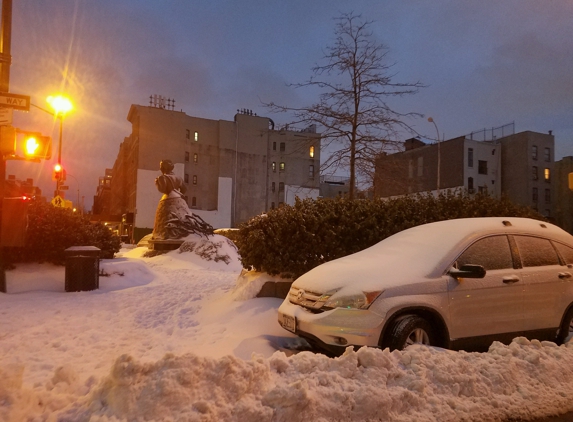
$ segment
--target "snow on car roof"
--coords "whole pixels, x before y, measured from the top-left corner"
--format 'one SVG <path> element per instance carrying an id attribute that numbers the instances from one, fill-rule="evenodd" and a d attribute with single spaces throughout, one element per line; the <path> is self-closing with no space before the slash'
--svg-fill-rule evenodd
<path id="1" fill-rule="evenodd" d="M 343 280 L 345 285 L 350 284 L 362 291 L 374 290 L 430 276 L 439 276 L 440 272 L 456 257 L 452 255 L 465 243 L 491 233 L 526 233 L 542 235 L 568 243 L 573 245 L 573 237 L 562 229 L 549 223 L 526 218 L 504 217 L 484 217 L 447 220 L 418 226 L 405 230 L 387 238 L 369 248 L 351 255 L 323 264 L 300 277 L 295 283 L 297 287 L 321 292 L 340 288 Z"/>

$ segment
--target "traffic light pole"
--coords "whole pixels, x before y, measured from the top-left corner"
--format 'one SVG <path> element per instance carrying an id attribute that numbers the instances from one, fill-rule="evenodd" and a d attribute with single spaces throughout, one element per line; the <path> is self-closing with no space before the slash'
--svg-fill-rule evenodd
<path id="1" fill-rule="evenodd" d="M 1 21 L 0 44 L 0 64 L 1 68 L 0 79 L 0 92 L 9 92 L 10 67 L 11 63 L 11 39 L 12 17 L 12 0 L 2 0 Z M 5 193 L 6 161 L 2 154 L 0 161 L 0 224 L 2 220 L 2 205 Z M 0 237 L 0 292 L 7 293 L 4 263 L 3 261 L 4 251 L 2 251 L 2 240 Z"/>

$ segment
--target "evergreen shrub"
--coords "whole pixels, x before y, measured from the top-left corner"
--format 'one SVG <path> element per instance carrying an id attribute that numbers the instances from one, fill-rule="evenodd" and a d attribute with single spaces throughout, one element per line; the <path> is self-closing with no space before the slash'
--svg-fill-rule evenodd
<path id="1" fill-rule="evenodd" d="M 107 227 L 100 223 L 91 223 L 87 217 L 73 213 L 71 209 L 55 207 L 49 203 L 37 201 L 31 204 L 28 210 L 28 226 L 26 234 L 25 246 L 18 248 L 6 248 L 6 254 L 5 263 L 10 264 L 21 262 L 48 262 L 60 265 L 65 263 L 65 249 L 74 246 L 94 246 L 101 249 L 100 258 L 113 258 L 115 253 L 120 250 L 121 242 L 119 237 L 111 232 Z"/>
<path id="2" fill-rule="evenodd" d="M 472 197 L 464 193 L 453 193 L 445 192 L 438 196 L 420 194 L 391 199 L 360 199 L 351 201 L 343 198 L 297 200 L 294 206 L 282 206 L 242 224 L 234 235 L 234 240 L 239 250 L 243 267 L 287 278 L 296 278 L 321 264 L 365 249 L 398 232 L 419 225 L 444 220 L 460 218 L 497 216 L 514 217 L 525 217 L 544 220 L 542 216 L 531 208 L 517 205 L 505 198 L 499 199 L 479 194 Z"/>

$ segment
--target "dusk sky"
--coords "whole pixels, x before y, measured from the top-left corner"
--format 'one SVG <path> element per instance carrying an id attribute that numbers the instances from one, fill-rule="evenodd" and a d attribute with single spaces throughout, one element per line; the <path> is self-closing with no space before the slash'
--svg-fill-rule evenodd
<path id="1" fill-rule="evenodd" d="M 90 210 L 98 181 L 106 169 L 112 167 L 122 141 L 132 130 L 126 118 L 131 104 L 148 105 L 150 94 L 176 99 L 175 108 L 193 116 L 232 121 L 237 109 L 247 108 L 260 115 L 271 117 L 278 124 L 289 122 L 287 116 L 271 115 L 261 102 L 293 106 L 309 105 L 317 100 L 316 93 L 288 87 L 289 83 L 305 82 L 311 75 L 311 67 L 320 61 L 327 46 L 333 44 L 335 17 L 351 11 L 373 21 L 372 27 L 376 40 L 387 45 L 395 82 L 420 82 L 428 86 L 415 95 L 390 101 L 397 111 L 421 113 L 424 117 L 409 122 L 423 137 L 436 138 L 435 126 L 426 120 L 431 116 L 445 139 L 515 122 L 515 131 L 554 132 L 556 145 L 556 160 L 573 154 L 573 2 L 569 0 L 254 0 L 155 0 L 14 0 L 10 92 L 31 96 L 32 103 L 47 109 L 46 96 L 62 91 L 71 97 L 76 108 L 64 120 L 62 161 L 69 174 L 78 179 L 68 178 L 69 191 L 66 198 L 75 200 L 78 187 Z M 14 112 L 14 127 L 41 132 L 54 138 L 54 158 L 36 165 L 9 161 L 7 172 L 21 179 L 32 178 L 50 199 L 56 183 L 50 179 L 57 154 L 58 126 L 50 115 L 34 107 L 28 113 Z"/>

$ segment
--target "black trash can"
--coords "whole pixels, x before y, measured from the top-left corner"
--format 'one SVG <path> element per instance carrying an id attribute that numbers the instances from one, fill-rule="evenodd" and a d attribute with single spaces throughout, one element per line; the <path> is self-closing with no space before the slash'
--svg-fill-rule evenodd
<path id="1" fill-rule="evenodd" d="M 93 246 L 76 246 L 65 249 L 65 292 L 89 291 L 94 290 L 99 288 L 99 263 L 100 249 Z"/>

